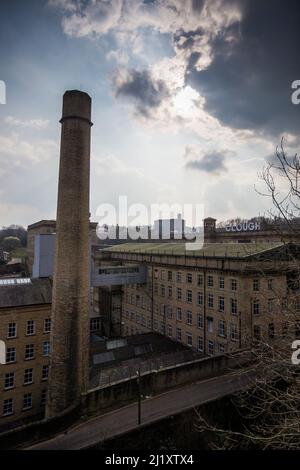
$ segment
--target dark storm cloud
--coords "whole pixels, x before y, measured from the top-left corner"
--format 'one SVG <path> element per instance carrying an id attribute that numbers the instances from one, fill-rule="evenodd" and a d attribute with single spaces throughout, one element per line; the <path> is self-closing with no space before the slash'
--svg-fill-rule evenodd
<path id="1" fill-rule="evenodd" d="M 149 71 L 138 71 L 133 69 L 128 71 L 125 76 L 121 78 L 119 77 L 114 83 L 115 95 L 118 97 L 123 97 L 133 101 L 135 103 L 138 113 L 145 116 L 149 116 L 149 110 L 156 108 L 160 105 L 163 100 L 169 96 L 168 88 L 163 80 L 154 80 Z"/>
<path id="2" fill-rule="evenodd" d="M 184 167 L 195 170 L 202 171 L 209 173 L 219 173 L 227 171 L 225 164 L 226 156 L 224 152 L 215 151 L 213 152 L 209 152 L 200 157 L 197 158 L 195 150 L 187 146 L 185 153 L 185 158 L 189 159 Z"/>
<path id="3" fill-rule="evenodd" d="M 213 60 L 206 70 L 196 71 L 194 57 L 190 57 L 187 76 L 187 82 L 206 97 L 206 109 L 223 123 L 235 128 L 246 128 L 264 132 L 268 134 L 275 135 L 286 132 L 299 133 L 300 127 L 300 105 L 296 106 L 291 103 L 291 85 L 293 81 L 300 78 L 299 46 L 300 42 L 300 0 L 290 0 L 286 2 L 279 0 L 242 0 L 238 1 L 225 0 L 226 3 L 239 4 L 243 14 L 242 20 L 219 34 L 212 42 L 213 54 Z"/>

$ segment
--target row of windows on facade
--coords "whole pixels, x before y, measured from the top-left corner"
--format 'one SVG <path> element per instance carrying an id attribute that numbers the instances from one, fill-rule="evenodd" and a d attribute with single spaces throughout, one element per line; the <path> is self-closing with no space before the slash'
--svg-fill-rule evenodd
<path id="1" fill-rule="evenodd" d="M 261 303 L 260 299 L 254 299 L 252 303 L 252 308 L 253 314 L 257 315 L 261 313 Z M 238 314 L 237 299 L 231 298 L 229 299 L 230 305 L 230 312 L 233 314 Z M 221 296 L 218 296 L 218 309 L 221 313 L 225 311 L 225 297 Z M 276 303 L 275 299 L 268 299 L 267 302 L 268 313 L 274 313 Z M 207 302 L 208 308 L 213 309 L 215 304 L 214 294 L 209 293 L 207 297 Z M 196 298 L 196 306 L 203 306 L 204 302 L 204 296 L 202 292 L 198 292 Z M 186 290 L 186 298 L 185 296 L 186 303 L 193 304 L 193 292 L 190 290 Z M 178 301 L 182 301 L 182 289 L 177 287 L 176 292 L 176 298 Z M 131 303 L 138 306 L 138 302 L 132 293 L 131 298 Z M 161 295 L 165 297 L 165 289 L 162 285 Z M 169 299 L 173 296 L 169 286 Z"/>
<path id="2" fill-rule="evenodd" d="M 36 334 L 36 324 L 35 320 L 28 320 L 26 324 L 26 328 L 25 332 L 26 336 L 31 336 Z M 17 336 L 17 323 L 15 322 L 9 322 L 7 328 L 7 338 L 16 338 Z M 44 323 L 43 330 L 44 333 L 50 333 L 51 329 L 51 318 L 46 318 L 48 319 L 44 319 Z"/>
<path id="3" fill-rule="evenodd" d="M 3 386 L 5 391 L 6 390 L 13 389 L 16 385 L 16 376 L 15 372 L 9 372 L 4 375 L 4 382 Z M 34 383 L 34 369 L 32 368 L 28 368 L 24 370 L 23 379 L 23 385 L 30 385 Z M 48 365 L 44 365 L 42 366 L 41 375 L 41 380 L 44 381 L 48 379 L 49 371 L 49 367 Z"/>
<path id="4" fill-rule="evenodd" d="M 3 399 L 3 403 L 2 414 L 4 417 L 12 415 L 14 411 L 14 402 L 13 398 L 8 398 L 4 400 Z M 23 395 L 23 402 L 22 407 L 23 411 L 30 410 L 33 406 L 33 400 L 32 393 L 27 393 Z M 41 392 L 40 404 L 41 406 L 45 406 L 46 404 L 47 390 L 43 389 Z"/>
<path id="5" fill-rule="evenodd" d="M 146 324 L 146 318 L 142 315 L 131 313 L 129 318 L 129 311 L 126 312 L 127 317 L 139 324 L 146 327 L 151 328 L 151 320 L 150 318 Z M 226 337 L 226 331 L 227 329 L 225 320 L 219 320 L 218 325 L 218 332 L 219 336 Z M 230 324 L 230 339 L 234 341 L 238 339 L 238 327 L 234 324 Z M 202 329 L 204 328 L 204 315 L 200 313 L 197 316 L 197 328 Z M 193 315 L 191 311 L 186 311 L 186 324 L 193 326 Z M 210 317 L 211 318 L 207 318 L 207 330 L 209 333 L 213 333 L 213 325 L 214 319 Z M 169 336 L 173 336 L 173 331 L 171 325 L 167 325 L 167 333 Z M 181 309 L 177 309 L 177 320 L 180 321 L 182 320 L 182 314 Z M 163 335 L 166 331 L 165 323 L 161 321 L 161 326 L 160 330 Z M 158 331 L 158 321 L 154 319 L 153 324 L 153 328 Z M 177 331 L 181 333 L 181 329 L 177 327 Z M 178 339 L 177 334 L 176 337 Z"/>
<path id="6" fill-rule="evenodd" d="M 166 275 L 166 271 L 161 270 L 161 277 L 160 275 L 161 280 L 167 280 L 171 282 L 173 281 L 173 271 L 167 271 L 167 276 Z M 215 279 L 213 275 L 207 275 L 207 287 L 214 287 Z M 260 279 L 253 279 L 253 291 L 260 291 Z M 203 274 L 196 274 L 197 284 L 198 286 L 202 286 L 204 283 L 204 278 Z M 220 276 L 218 278 L 218 285 L 220 289 L 225 289 L 225 278 Z M 237 289 L 237 279 L 230 279 L 230 289 L 236 291 Z M 175 282 L 183 282 L 183 276 L 181 272 L 175 272 Z M 194 279 L 193 273 L 186 273 L 186 283 L 193 283 Z M 275 281 L 271 278 L 267 280 L 267 286 L 268 290 L 273 290 L 273 282 Z M 159 278 L 158 270 L 155 270 L 154 278 L 157 279 Z"/>
<path id="7" fill-rule="evenodd" d="M 35 359 L 35 345 L 33 343 L 25 345 L 24 360 L 30 360 Z M 16 347 L 8 347 L 6 351 L 6 364 L 16 362 L 17 358 Z M 48 356 L 50 353 L 50 342 L 45 340 L 42 344 L 42 351 L 43 356 Z"/>

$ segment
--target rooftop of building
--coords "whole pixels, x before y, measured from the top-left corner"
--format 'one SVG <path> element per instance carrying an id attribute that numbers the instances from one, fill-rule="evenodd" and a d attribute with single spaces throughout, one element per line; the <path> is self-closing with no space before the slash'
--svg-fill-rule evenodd
<path id="1" fill-rule="evenodd" d="M 205 243 L 201 249 L 190 250 L 186 250 L 185 243 L 127 243 L 115 246 L 105 249 L 105 252 L 116 253 L 130 253 L 156 255 L 181 256 L 228 258 L 247 258 L 254 255 L 281 250 L 285 247 L 292 245 L 279 242 L 263 242 L 261 243 Z"/>
<path id="2" fill-rule="evenodd" d="M 19 278 L 0 279 L 0 308 L 6 308 L 46 304 L 50 304 L 52 301 L 52 281 L 48 278 L 39 279 Z"/>
<path id="3" fill-rule="evenodd" d="M 44 226 L 56 228 L 56 220 L 48 219 L 50 220 L 44 219 L 29 225 L 28 225 L 27 229 L 30 230 L 41 227 L 45 227 Z M 97 222 L 90 222 L 90 228 L 96 228 L 98 224 Z"/>

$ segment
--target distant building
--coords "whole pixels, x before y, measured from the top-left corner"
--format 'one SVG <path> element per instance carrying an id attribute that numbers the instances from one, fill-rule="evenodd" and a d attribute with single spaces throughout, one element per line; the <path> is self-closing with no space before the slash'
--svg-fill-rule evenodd
<path id="1" fill-rule="evenodd" d="M 10 257 L 10 253 L 5 251 L 1 249 L 0 250 L 0 261 L 4 261 L 5 262 L 9 261 Z"/>

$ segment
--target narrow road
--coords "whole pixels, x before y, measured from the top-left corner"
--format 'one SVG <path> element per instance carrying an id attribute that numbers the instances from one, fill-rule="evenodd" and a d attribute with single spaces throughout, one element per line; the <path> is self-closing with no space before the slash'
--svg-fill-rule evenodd
<path id="1" fill-rule="evenodd" d="M 142 405 L 142 425 L 153 423 L 169 416 L 174 415 L 193 408 L 202 404 L 221 398 L 234 392 L 245 388 L 253 381 L 254 375 L 254 371 L 250 369 L 242 372 L 240 371 L 201 381 L 174 389 L 148 399 L 143 400 Z M 66 433 L 58 435 L 50 440 L 39 443 L 28 448 L 32 450 L 77 450 L 90 447 L 110 438 L 119 436 L 135 429 L 138 427 L 137 419 L 138 415 L 137 408 L 137 402 L 97 417 L 91 419 L 71 429 Z"/>

